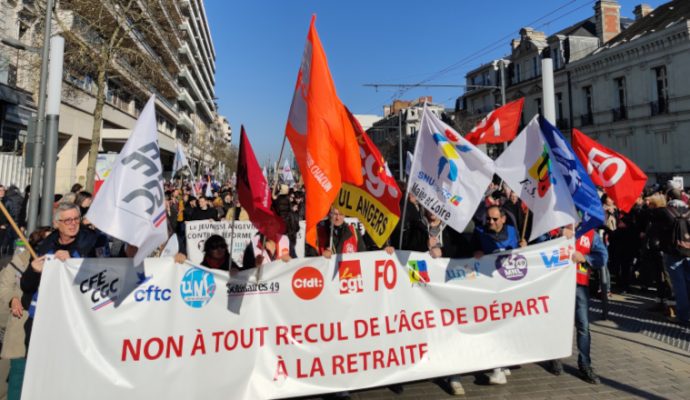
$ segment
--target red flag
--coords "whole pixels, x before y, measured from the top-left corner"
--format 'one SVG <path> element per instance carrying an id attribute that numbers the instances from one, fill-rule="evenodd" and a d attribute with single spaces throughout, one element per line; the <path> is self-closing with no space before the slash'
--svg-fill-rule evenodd
<path id="1" fill-rule="evenodd" d="M 496 144 L 514 140 L 518 130 L 520 122 L 520 118 L 525 98 L 521 98 L 492 111 L 481 121 L 476 125 L 470 133 L 465 136 L 465 139 L 476 145 L 487 143 Z"/>
<path id="2" fill-rule="evenodd" d="M 346 108 L 348 115 L 356 133 L 359 144 L 359 149 L 363 165 L 362 173 L 365 181 L 359 186 L 347 183 L 343 183 L 337 202 L 340 211 L 348 216 L 357 217 L 363 224 L 370 237 L 379 247 L 383 247 L 399 221 L 400 215 L 400 200 L 402 196 L 402 192 L 387 168 L 384 159 L 375 145 L 368 136 L 354 116 Z"/>
<path id="3" fill-rule="evenodd" d="M 285 222 L 270 209 L 270 200 L 267 196 L 268 190 L 268 184 L 258 163 L 246 134 L 243 126 L 241 126 L 241 137 L 239 149 L 237 173 L 237 192 L 240 203 L 246 210 L 250 219 L 259 232 L 267 238 L 278 241 L 279 235 L 283 234 L 286 230 Z"/>
<path id="4" fill-rule="evenodd" d="M 642 192 L 647 181 L 647 177 L 638 166 L 624 156 L 600 144 L 576 129 L 573 129 L 573 148 L 578 158 L 586 168 L 588 173 L 595 184 L 602 187 L 607 194 L 621 210 L 628 212 Z"/>
<path id="5" fill-rule="evenodd" d="M 336 199 L 343 181 L 358 185 L 362 184 L 361 162 L 355 132 L 348 118 L 345 108 L 337 96 L 328 66 L 327 60 L 314 25 L 316 17 L 313 17 L 311 23 L 294 93 L 286 128 L 286 133 L 303 176 L 306 192 L 306 241 L 316 248 L 316 225 L 329 211 L 331 205 Z"/>

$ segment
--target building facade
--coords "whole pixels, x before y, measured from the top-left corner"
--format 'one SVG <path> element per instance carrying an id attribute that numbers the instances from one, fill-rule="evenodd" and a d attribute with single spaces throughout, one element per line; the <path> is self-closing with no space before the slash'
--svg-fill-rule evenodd
<path id="1" fill-rule="evenodd" d="M 87 1 L 83 0 L 60 1 L 54 14 L 53 31 L 67 36 L 66 44 L 62 103 L 60 113 L 56 193 L 67 191 L 73 182 L 85 183 L 97 98 L 97 70 L 72 63 L 76 47 L 81 43 L 94 51 L 111 32 L 91 25 L 96 23 L 123 28 L 123 51 L 115 55 L 107 72 L 100 135 L 99 152 L 119 152 L 127 139 L 144 105 L 151 95 L 156 95 L 156 111 L 162 163 L 169 177 L 177 140 L 183 143 L 193 167 L 209 168 L 217 164 L 204 149 L 225 142 L 232 133 L 226 118 L 218 115 L 215 88 L 215 52 L 202 0 L 140 0 L 134 3 L 140 9 L 141 21 L 118 19 L 119 5 L 108 0 Z M 7 46 L 0 47 L 0 83 L 29 99 L 23 104 L 17 104 L 18 108 L 33 110 L 38 87 L 36 66 L 40 60 Z M 5 25 L 2 36 L 35 46 L 42 41 L 42 12 L 32 0 L 0 0 Z M 20 154 L 28 124 L 25 118 L 17 128 L 19 132 L 15 151 Z"/>
<path id="2" fill-rule="evenodd" d="M 621 16 L 620 4 L 614 0 L 602 0 L 595 3 L 593 16 L 549 36 L 529 28 L 522 28 L 519 39 L 511 41 L 510 55 L 506 58 L 506 101 L 525 97 L 525 103 L 521 123 L 525 124 L 535 115 L 542 112 L 541 59 L 548 56 L 553 60 L 555 93 L 556 123 L 566 136 L 575 128 L 632 159 L 650 176 L 650 182 L 663 181 L 676 174 L 690 178 L 690 162 L 683 157 L 690 148 L 682 136 L 690 127 L 690 83 L 682 77 L 690 68 L 689 36 L 690 2 L 675 0 L 653 9 L 641 3 L 633 11 L 634 19 Z M 498 94 L 497 89 L 469 89 L 458 101 L 458 115 L 469 122 L 461 125 L 469 126 L 491 110 L 486 108 Z M 486 76 L 500 80 L 494 60 L 469 72 L 466 77 L 468 83 L 480 81 Z"/>

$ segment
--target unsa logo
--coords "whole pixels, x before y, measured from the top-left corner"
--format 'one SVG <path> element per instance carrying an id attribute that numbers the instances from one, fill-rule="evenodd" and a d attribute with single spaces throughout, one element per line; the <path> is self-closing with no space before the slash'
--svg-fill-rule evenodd
<path id="1" fill-rule="evenodd" d="M 321 294 L 324 286 L 324 280 L 320 271 L 313 267 L 307 266 L 299 269 L 294 273 L 292 281 L 292 289 L 296 296 L 304 300 L 312 300 Z"/>

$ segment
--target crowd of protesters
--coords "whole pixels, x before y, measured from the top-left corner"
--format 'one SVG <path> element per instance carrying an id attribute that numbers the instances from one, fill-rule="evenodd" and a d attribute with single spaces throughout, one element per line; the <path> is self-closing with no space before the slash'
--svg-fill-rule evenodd
<path id="1" fill-rule="evenodd" d="M 606 298 L 615 293 L 626 294 L 632 290 L 653 293 L 658 300 L 658 311 L 665 313 L 669 320 L 687 326 L 690 319 L 690 248 L 685 251 L 677 233 L 690 231 L 690 214 L 687 194 L 672 181 L 648 187 L 629 212 L 619 211 L 612 200 L 604 194 L 601 198 L 606 217 L 600 229 L 588 232 L 585 248 L 578 245 L 572 260 L 578 264 L 576 326 L 580 373 L 582 380 L 595 384 L 600 382 L 592 368 L 589 352 L 590 341 L 587 312 L 590 293 Z M 26 236 L 39 257 L 32 260 L 5 216 L 0 214 L 0 258 L 3 262 L 0 278 L 0 323 L 0 329 L 4 330 L 0 366 L 0 372 L 8 376 L 8 399 L 20 398 L 26 352 L 29 342 L 39 283 L 45 256 L 51 254 L 62 260 L 74 257 L 131 257 L 137 249 L 101 233 L 84 218 L 93 200 L 93 195 L 76 183 L 70 192 L 55 197 L 53 226 L 38 228 Z M 346 222 L 341 210 L 333 206 L 328 217 L 317 226 L 318 247 L 305 246 L 304 255 L 330 257 L 334 254 L 384 250 L 392 254 L 395 249 L 428 252 L 432 257 L 469 258 L 526 246 L 532 215 L 509 188 L 495 181 L 489 188 L 473 219 L 463 232 L 457 232 L 421 206 L 411 193 L 404 204 L 404 218 L 383 248 L 378 248 L 370 238 Z M 281 237 L 268 239 L 258 233 L 247 246 L 240 266 L 232 260 L 224 238 L 215 234 L 205 241 L 202 265 L 216 269 L 251 268 L 276 260 L 287 261 L 295 257 L 299 223 L 305 216 L 305 193 L 298 187 L 276 185 L 272 198 L 272 210 L 285 221 L 286 231 Z M 249 220 L 230 183 L 222 185 L 207 179 L 203 185 L 178 181 L 166 182 L 165 191 L 169 233 L 177 236 L 180 247 L 176 259 L 180 262 L 186 258 L 185 222 L 201 220 Z M 31 188 L 25 188 L 24 194 L 15 186 L 0 186 L 0 199 L 12 218 L 23 231 L 26 226 L 26 210 Z M 509 368 L 496 368 L 487 375 L 490 384 L 506 384 Z M 448 390 L 457 395 L 464 394 L 460 375 L 448 377 Z M 539 242 L 561 235 L 571 236 L 573 227 L 544 234 L 533 242 Z M 551 362 L 551 371 L 558 376 L 563 370 L 559 360 Z M 589 285 L 589 269 L 596 270 L 597 285 Z M 397 393 L 403 390 L 400 384 L 390 388 Z M 337 397 L 348 397 L 347 391 Z"/>

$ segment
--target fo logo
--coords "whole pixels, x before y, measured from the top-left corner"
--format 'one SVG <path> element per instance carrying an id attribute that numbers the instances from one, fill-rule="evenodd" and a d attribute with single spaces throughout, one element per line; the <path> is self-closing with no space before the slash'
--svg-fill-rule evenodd
<path id="1" fill-rule="evenodd" d="M 216 284 L 213 274 L 210 273 L 198 268 L 190 268 L 185 274 L 182 279 L 180 287 L 180 293 L 183 301 L 189 306 L 193 308 L 200 308 L 206 305 L 211 300 L 215 293 L 216 289 Z"/>
<path id="2" fill-rule="evenodd" d="M 303 267 L 296 271 L 292 280 L 292 289 L 296 296 L 304 300 L 312 300 L 321 294 L 324 286 L 324 280 L 320 271 L 314 267 L 308 266 L 307 267 Z"/>
<path id="3" fill-rule="evenodd" d="M 363 290 L 363 282 L 360 263 L 359 260 L 349 260 L 347 261 L 343 261 L 339 263 L 339 272 L 340 294 L 355 293 L 361 293 Z"/>

